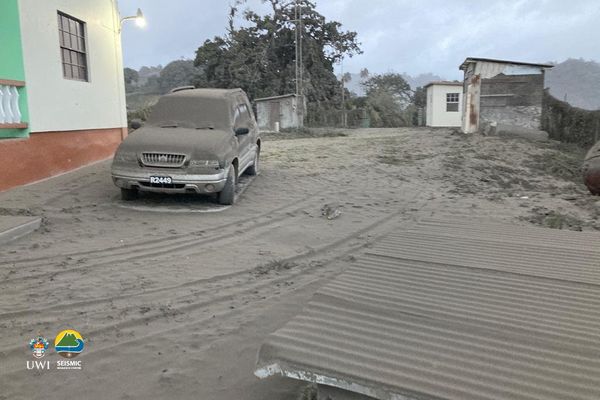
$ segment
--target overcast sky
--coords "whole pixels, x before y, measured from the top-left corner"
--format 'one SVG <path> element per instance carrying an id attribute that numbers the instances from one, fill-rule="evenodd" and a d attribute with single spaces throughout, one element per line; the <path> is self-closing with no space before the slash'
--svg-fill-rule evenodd
<path id="1" fill-rule="evenodd" d="M 533 62 L 562 61 L 568 58 L 600 59 L 600 0 L 488 0 L 484 1 L 460 0 L 317 0 L 317 10 L 327 18 L 341 22 L 344 29 L 356 31 L 364 53 L 344 61 L 344 71 L 356 72 L 365 67 L 372 72 L 406 72 L 412 75 L 431 72 L 448 79 L 460 78 L 458 66 L 467 56 L 497 58 Z M 175 59 L 194 57 L 195 50 L 207 39 L 225 33 L 229 0 L 118 0 L 122 16 L 133 15 L 138 7 L 142 9 L 148 21 L 147 27 L 141 30 L 131 23 L 125 23 L 122 33 L 125 66 L 136 68 L 146 65 L 164 65 Z M 247 6 L 257 10 L 267 10 L 260 0 L 249 0 Z"/>

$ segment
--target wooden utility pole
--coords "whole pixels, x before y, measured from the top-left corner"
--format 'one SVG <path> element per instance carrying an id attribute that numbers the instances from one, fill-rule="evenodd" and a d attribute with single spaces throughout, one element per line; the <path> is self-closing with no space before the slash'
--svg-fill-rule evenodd
<path id="1" fill-rule="evenodd" d="M 302 0 L 295 0 L 295 21 L 296 25 L 295 36 L 295 65 L 296 87 L 296 99 L 297 101 L 296 112 L 298 120 L 300 126 L 303 126 L 304 120 L 304 98 L 303 75 L 303 32 L 302 9 L 300 2 Z"/>
<path id="2" fill-rule="evenodd" d="M 342 120 L 342 127 L 345 128 L 347 127 L 347 120 L 345 102 L 345 79 L 343 61 L 343 57 L 341 60 L 341 98 Z"/>

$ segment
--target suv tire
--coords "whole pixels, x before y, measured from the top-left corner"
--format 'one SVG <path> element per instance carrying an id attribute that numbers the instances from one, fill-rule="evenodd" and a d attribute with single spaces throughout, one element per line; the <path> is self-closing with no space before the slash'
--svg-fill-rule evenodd
<path id="1" fill-rule="evenodd" d="M 138 198 L 138 190 L 136 189 L 129 189 L 121 188 L 121 199 L 125 201 L 130 201 L 134 200 Z"/>
<path id="2" fill-rule="evenodd" d="M 229 169 L 229 172 L 225 186 L 222 191 L 218 193 L 217 198 L 219 204 L 226 205 L 233 205 L 235 198 L 235 192 L 236 174 L 234 165 L 232 164 Z"/>
<path id="3" fill-rule="evenodd" d="M 257 150 L 255 156 L 253 165 L 252 165 L 246 169 L 246 173 L 247 175 L 254 176 L 258 174 L 259 170 L 259 162 L 260 150 Z"/>

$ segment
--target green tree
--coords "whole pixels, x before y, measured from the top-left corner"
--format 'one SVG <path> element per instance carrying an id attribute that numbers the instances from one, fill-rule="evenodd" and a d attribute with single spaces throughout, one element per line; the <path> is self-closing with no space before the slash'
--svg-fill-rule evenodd
<path id="1" fill-rule="evenodd" d="M 237 28 L 233 22 L 240 12 L 238 7 L 246 2 L 242 0 L 236 2 L 230 9 L 230 22 L 227 36 L 206 40 L 196 53 L 195 65 L 203 70 L 204 74 L 194 81 L 198 86 L 227 88 L 240 87 L 246 91 L 252 99 L 295 92 L 295 45 L 296 31 L 295 2 L 287 0 L 263 0 L 271 5 L 271 13 L 262 16 L 251 10 L 245 10 L 242 14 L 245 24 Z M 302 84 L 309 107 L 309 115 L 319 109 L 340 108 L 340 88 L 332 67 L 344 57 L 361 53 L 356 33 L 342 31 L 340 22 L 330 21 L 316 11 L 314 2 L 307 0 L 298 0 L 302 23 L 301 27 L 304 77 Z"/>

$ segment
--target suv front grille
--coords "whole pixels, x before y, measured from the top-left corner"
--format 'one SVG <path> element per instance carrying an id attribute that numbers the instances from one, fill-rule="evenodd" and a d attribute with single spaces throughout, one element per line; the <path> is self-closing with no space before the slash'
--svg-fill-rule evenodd
<path id="1" fill-rule="evenodd" d="M 154 167 L 178 168 L 184 165 L 185 159 L 185 155 L 180 154 L 162 153 L 142 153 L 141 161 L 145 166 Z"/>

